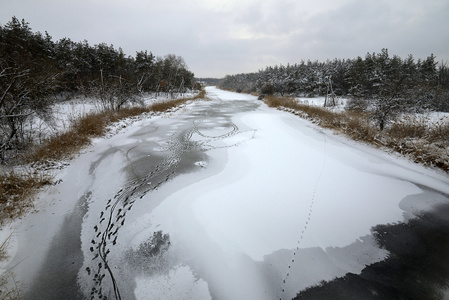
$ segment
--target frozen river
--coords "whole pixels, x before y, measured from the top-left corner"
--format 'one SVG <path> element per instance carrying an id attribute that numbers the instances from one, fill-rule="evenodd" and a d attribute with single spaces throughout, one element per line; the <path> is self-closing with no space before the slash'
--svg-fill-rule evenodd
<path id="1" fill-rule="evenodd" d="M 108 139 L 99 139 L 58 176 L 61 183 L 42 194 L 37 205 L 40 210 L 17 223 L 14 255 L 7 264 L 24 284 L 27 299 L 290 299 L 311 286 L 317 286 L 302 293 L 302 297 L 311 299 L 328 298 L 329 294 L 342 299 L 381 296 L 385 299 L 412 293 L 418 299 L 430 295 L 441 296 L 449 275 L 447 264 L 449 237 L 449 176 L 392 155 L 335 135 L 291 114 L 269 108 L 254 96 L 227 92 L 209 86 L 206 93 L 211 100 L 192 103 L 175 112 L 141 120 Z"/>

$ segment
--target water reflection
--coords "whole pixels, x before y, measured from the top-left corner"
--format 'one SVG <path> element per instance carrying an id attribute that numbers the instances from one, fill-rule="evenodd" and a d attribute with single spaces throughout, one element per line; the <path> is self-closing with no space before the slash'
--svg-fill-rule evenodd
<path id="1" fill-rule="evenodd" d="M 449 286 L 449 204 L 438 204 L 433 210 L 419 213 L 416 218 L 411 219 L 404 223 L 378 225 L 372 228 L 372 233 L 379 247 L 389 251 L 389 255 L 385 260 L 373 264 L 363 269 L 360 275 L 349 273 L 343 277 L 311 287 L 301 292 L 293 299 L 444 299 L 444 292 Z"/>

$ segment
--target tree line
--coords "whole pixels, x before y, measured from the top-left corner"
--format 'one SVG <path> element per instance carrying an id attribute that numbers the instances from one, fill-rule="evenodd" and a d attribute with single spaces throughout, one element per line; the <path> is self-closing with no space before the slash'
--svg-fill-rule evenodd
<path id="1" fill-rule="evenodd" d="M 118 110 L 127 102 L 138 100 L 144 94 L 150 92 L 164 92 L 172 95 L 176 92 L 182 92 L 192 87 L 194 75 L 188 68 L 183 58 L 172 54 L 156 58 L 150 51 L 137 51 L 135 57 L 126 55 L 122 49 L 103 43 L 92 46 L 86 41 L 76 43 L 67 37 L 55 42 L 48 33 L 33 32 L 27 22 L 13 17 L 11 21 L 0 27 L 0 157 L 2 161 L 6 150 L 25 144 L 24 131 L 25 122 L 36 116 L 46 119 L 58 94 L 82 94 L 99 100 L 105 109 Z"/>
<path id="2" fill-rule="evenodd" d="M 266 94 L 273 94 L 310 97 L 327 95 L 332 96 L 346 96 L 351 97 L 350 108 L 357 109 L 364 109 L 371 108 L 377 115 L 377 120 L 379 127 L 383 128 L 385 122 L 392 116 L 394 111 L 403 110 L 430 109 L 449 112 L 449 70 L 447 64 L 438 64 L 433 53 L 424 60 L 415 60 L 411 54 L 405 60 L 396 55 L 390 56 L 387 49 L 382 49 L 380 53 L 367 53 L 365 58 L 328 60 L 324 62 L 314 61 L 302 61 L 298 64 L 279 65 L 267 67 L 255 73 L 228 75 L 219 83 L 222 88 L 238 91 L 255 92 Z"/>

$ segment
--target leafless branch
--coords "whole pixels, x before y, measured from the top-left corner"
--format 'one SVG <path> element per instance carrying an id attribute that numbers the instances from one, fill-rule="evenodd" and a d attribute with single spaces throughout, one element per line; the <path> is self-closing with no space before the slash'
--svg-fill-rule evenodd
<path id="1" fill-rule="evenodd" d="M 30 116 L 30 115 L 34 114 L 34 112 L 30 112 L 28 113 L 19 114 L 7 115 L 0 115 L 0 118 L 7 118 L 22 117 Z"/>

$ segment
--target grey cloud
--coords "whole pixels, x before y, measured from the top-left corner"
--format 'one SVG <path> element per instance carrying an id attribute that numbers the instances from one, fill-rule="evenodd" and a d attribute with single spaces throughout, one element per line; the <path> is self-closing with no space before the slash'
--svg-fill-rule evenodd
<path id="1" fill-rule="evenodd" d="M 204 0 L 182 1 L 158 1 L 130 0 L 126 2 L 117 0 L 90 0 L 68 1 L 45 0 L 39 1 L 24 0 L 20 1 L 6 0 L 0 11 L 0 21 L 3 25 L 14 16 L 27 19 L 34 31 L 47 31 L 56 39 L 68 37 L 75 41 L 88 40 L 90 44 L 105 42 L 121 48 L 129 55 L 134 55 L 135 51 L 148 50 L 159 56 L 171 53 L 184 57 L 190 69 L 199 76 L 221 76 L 232 73 L 253 72 L 268 65 L 294 63 L 302 59 L 321 60 L 337 58 L 351 58 L 388 47 L 391 54 L 405 56 L 410 53 L 417 57 L 424 58 L 432 52 L 440 59 L 449 60 L 449 30 L 449 2 L 445 0 L 398 0 L 394 1 L 350 0 L 319 0 L 312 2 L 305 0 L 272 0 L 258 1 L 254 0 L 226 2 L 226 5 Z"/>
<path id="2" fill-rule="evenodd" d="M 353 58 L 359 55 L 363 57 L 366 52 L 378 52 L 383 48 L 390 48 L 390 53 L 402 56 L 409 54 L 424 58 L 432 52 L 447 58 L 449 57 L 448 46 L 444 46 L 441 41 L 448 40 L 448 34 L 443 24 L 447 24 L 447 10 L 432 11 L 417 15 L 412 11 L 381 1 L 354 1 L 334 10 L 319 14 L 308 20 L 304 25 L 307 30 L 295 35 L 289 42 L 291 48 L 302 48 L 305 58 L 317 59 L 322 60 L 336 58 Z M 432 30 L 439 24 L 439 35 Z M 293 57 L 292 52 L 286 55 Z"/>

